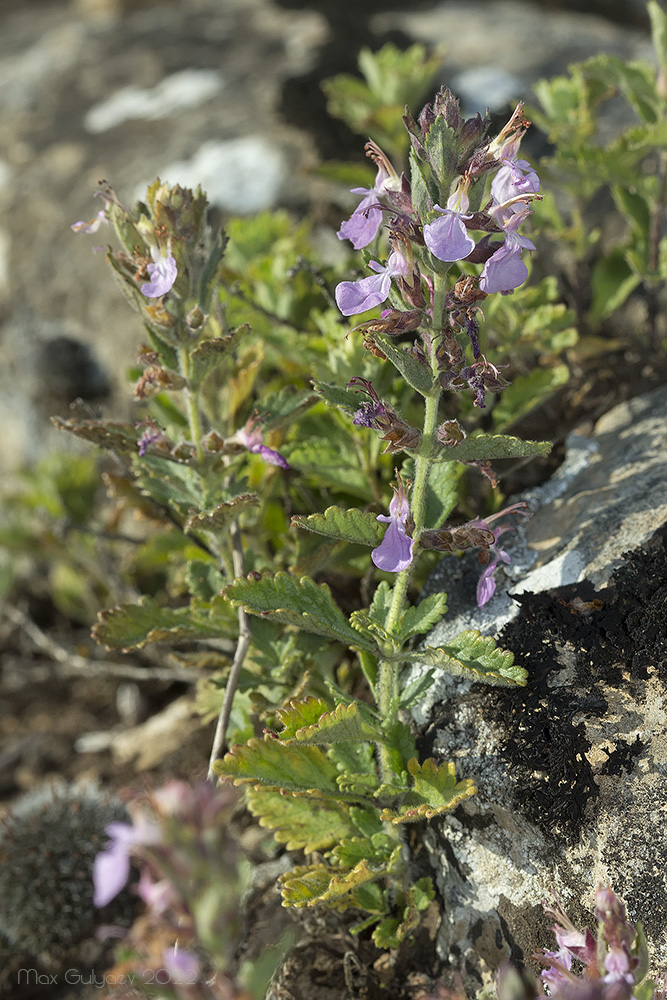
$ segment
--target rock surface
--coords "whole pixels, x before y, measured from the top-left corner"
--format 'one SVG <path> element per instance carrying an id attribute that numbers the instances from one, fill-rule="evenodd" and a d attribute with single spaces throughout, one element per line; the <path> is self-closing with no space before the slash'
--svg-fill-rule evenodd
<path id="1" fill-rule="evenodd" d="M 461 971 L 469 991 L 487 980 L 505 957 L 527 961 L 536 947 L 550 942 L 540 903 L 553 890 L 578 921 L 591 906 L 597 883 L 609 884 L 627 902 L 630 919 L 644 922 L 657 971 L 667 963 L 667 800 L 667 639 L 664 610 L 667 597 L 667 468 L 663 460 L 667 441 L 667 387 L 617 407 L 597 422 L 588 464 L 573 477 L 561 495 L 542 506 L 525 533 L 535 559 L 530 573 L 511 591 L 520 607 L 498 635 L 500 645 L 517 651 L 530 676 L 525 690 L 493 689 L 445 679 L 431 713 L 421 752 L 456 761 L 458 777 L 474 778 L 479 793 L 427 837 L 445 900 L 445 917 L 439 946 Z M 447 640 L 439 628 L 427 640 L 430 645 Z M 470 627 L 463 613 L 447 629 Z"/>

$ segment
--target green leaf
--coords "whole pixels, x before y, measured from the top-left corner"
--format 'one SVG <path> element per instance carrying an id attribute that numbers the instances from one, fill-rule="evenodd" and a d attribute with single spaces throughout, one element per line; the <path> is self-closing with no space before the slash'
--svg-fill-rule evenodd
<path id="1" fill-rule="evenodd" d="M 110 649 L 117 649 L 124 652 L 144 647 L 147 643 L 167 640 L 225 638 L 236 635 L 238 624 L 235 613 L 230 614 L 230 608 L 220 596 L 209 603 L 194 599 L 189 606 L 178 608 L 161 607 L 151 597 L 142 597 L 137 604 L 121 605 L 98 613 L 98 623 L 91 632 L 95 640 Z"/>
<path id="2" fill-rule="evenodd" d="M 380 625 L 384 627 L 392 603 L 393 591 L 390 587 L 388 581 L 381 581 L 375 591 L 369 610 L 369 615 L 373 619 Z"/>
<path id="3" fill-rule="evenodd" d="M 597 260 L 593 269 L 591 281 L 593 292 L 593 298 L 590 309 L 590 317 L 592 322 L 600 322 L 620 307 L 639 284 L 641 280 L 641 276 L 633 271 L 626 260 L 623 248 L 617 247 L 612 250 L 610 254 Z"/>
<path id="4" fill-rule="evenodd" d="M 314 745 L 352 741 L 356 742 L 370 739 L 374 741 L 383 739 L 382 734 L 377 730 L 362 720 L 358 707 L 354 702 L 348 705 L 340 704 L 332 711 L 323 713 L 314 724 L 305 726 L 297 730 L 291 739 L 286 740 L 284 734 L 280 734 L 281 741 L 287 744 Z"/>
<path id="5" fill-rule="evenodd" d="M 394 718 L 389 726 L 385 728 L 385 734 L 387 753 L 396 781 L 403 783 L 407 776 L 405 770 L 408 763 L 416 754 L 416 744 L 414 735 L 409 725 Z M 385 794 L 381 788 L 377 795 Z"/>
<path id="6" fill-rule="evenodd" d="M 50 420 L 56 428 L 67 431 L 102 448 L 121 454 L 125 453 L 136 454 L 138 447 L 138 435 L 136 427 L 128 422 L 116 421 L 65 419 L 54 415 Z"/>
<path id="7" fill-rule="evenodd" d="M 277 428 L 293 420 L 298 413 L 313 405 L 317 400 L 317 396 L 313 391 L 297 390 L 292 386 L 287 386 L 272 394 L 262 398 L 259 414 L 259 421 L 265 429 Z"/>
<path id="8" fill-rule="evenodd" d="M 651 22 L 652 39 L 653 43 L 663 75 L 667 76 L 667 15 L 660 3 L 655 0 L 649 0 L 647 6 Z"/>
<path id="9" fill-rule="evenodd" d="M 427 632 L 436 625 L 447 612 L 447 595 L 443 593 L 435 593 L 422 600 L 416 607 L 409 607 L 405 612 L 399 625 L 400 636 L 403 641 L 413 636 Z"/>
<path id="10" fill-rule="evenodd" d="M 557 364 L 552 367 L 534 369 L 526 375 L 517 376 L 503 393 L 492 411 L 494 427 L 499 430 L 513 423 L 528 413 L 557 388 L 569 382 L 570 374 L 568 366 L 564 364 Z"/>
<path id="11" fill-rule="evenodd" d="M 424 138 L 424 142 L 428 159 L 440 187 L 439 204 L 445 205 L 450 192 L 450 185 L 457 172 L 459 152 L 459 144 L 455 130 L 446 124 L 444 115 L 439 115 L 435 119 Z"/>
<path id="12" fill-rule="evenodd" d="M 433 682 L 435 675 L 435 670 L 431 669 L 422 674 L 415 680 L 402 689 L 398 705 L 399 709 L 404 711 L 408 710 L 425 698 L 426 694 Z"/>
<path id="13" fill-rule="evenodd" d="M 351 438 L 346 434 L 335 438 L 315 437 L 287 444 L 281 450 L 292 467 L 309 474 L 316 480 L 318 488 L 324 483 L 358 497 L 365 501 L 370 493 L 368 473 L 360 467 L 357 454 L 352 450 Z"/>
<path id="14" fill-rule="evenodd" d="M 409 155 L 410 165 L 411 189 L 411 197 L 413 205 L 422 220 L 426 219 L 432 208 L 434 200 L 427 180 L 413 148 L 411 147 Z"/>
<path id="15" fill-rule="evenodd" d="M 369 338 L 378 347 L 404 378 L 410 386 L 423 395 L 428 396 L 433 388 L 433 376 L 430 370 L 424 366 L 412 356 L 394 345 L 385 338 L 375 334 Z"/>
<path id="16" fill-rule="evenodd" d="M 336 767 L 318 747 L 312 746 L 296 747 L 284 745 L 281 741 L 270 735 L 265 735 L 263 739 L 251 738 L 246 745 L 236 745 L 221 759 L 216 761 L 213 769 L 218 776 L 231 778 L 236 785 L 253 784 L 314 797 L 321 793 L 335 799 L 342 797 L 335 781 L 337 774 Z"/>
<path id="17" fill-rule="evenodd" d="M 301 701 L 292 700 L 286 705 L 278 709 L 277 715 L 284 728 L 278 735 L 281 740 L 293 740 L 298 730 L 299 730 L 318 721 L 321 716 L 330 709 L 330 704 L 322 698 L 309 697 Z"/>
<path id="18" fill-rule="evenodd" d="M 398 810 L 384 809 L 381 815 L 382 819 L 395 825 L 429 819 L 455 808 L 460 802 L 476 793 L 476 789 L 472 780 L 466 778 L 457 783 L 454 764 L 450 762 L 439 765 L 432 757 L 420 765 L 415 756 L 408 763 L 407 768 L 413 780 L 413 787 Z"/>
<path id="19" fill-rule="evenodd" d="M 371 838 L 374 834 L 383 832 L 383 826 L 377 810 L 366 807 L 354 806 L 349 806 L 349 815 L 357 830 L 362 834 L 364 838 Z"/>
<path id="20" fill-rule="evenodd" d="M 191 363 L 190 385 L 193 390 L 198 390 L 209 375 L 217 369 L 223 366 L 230 356 L 230 350 L 237 340 L 240 329 L 236 329 L 229 336 L 201 341 L 190 355 Z M 249 326 L 244 329 L 249 333 Z"/>
<path id="21" fill-rule="evenodd" d="M 235 519 L 242 511 L 259 504 L 258 494 L 248 493 L 236 495 L 231 500 L 220 503 L 210 511 L 200 511 L 190 516 L 186 521 L 183 529 L 186 534 L 199 531 L 210 532 L 215 534 L 227 528 L 231 521 Z"/>
<path id="22" fill-rule="evenodd" d="M 265 616 L 288 625 L 294 625 L 304 630 L 333 639 L 354 647 L 361 646 L 373 648 L 368 642 L 364 642 L 335 603 L 326 584 L 317 585 L 308 577 L 297 579 L 284 572 L 280 572 L 273 577 L 265 576 L 258 580 L 240 578 L 224 589 L 223 594 L 234 606 L 243 605 L 249 613 Z"/>
<path id="23" fill-rule="evenodd" d="M 424 523 L 435 529 L 441 527 L 455 506 L 458 498 L 458 484 L 464 470 L 463 465 L 459 465 L 454 461 L 439 461 L 435 459 L 429 470 L 425 502 Z M 415 475 L 415 461 L 411 458 L 404 463 L 403 476 L 414 481 Z"/>
<path id="24" fill-rule="evenodd" d="M 513 654 L 509 651 L 498 648 L 492 637 L 482 635 L 476 630 L 466 630 L 449 643 L 441 647 L 430 647 L 417 651 L 402 652 L 401 656 L 404 661 L 421 663 L 436 667 L 454 675 L 467 677 L 472 680 L 482 680 L 493 685 L 525 685 L 528 675 L 525 669 L 515 664 Z"/>
<path id="25" fill-rule="evenodd" d="M 401 850 L 400 844 L 394 851 L 388 862 L 380 863 L 376 866 L 363 859 L 349 871 L 343 871 L 323 865 L 298 868 L 280 877 L 283 899 L 283 905 L 300 907 L 318 904 L 328 904 L 340 909 L 356 905 L 355 891 L 366 884 L 375 880 L 385 874 L 397 863 Z"/>
<path id="26" fill-rule="evenodd" d="M 482 433 L 466 438 L 458 444 L 447 447 L 442 447 L 434 457 L 434 461 L 457 461 L 461 462 L 480 461 L 487 461 L 496 459 L 525 457 L 539 454 L 544 455 L 548 454 L 552 447 L 552 442 L 547 441 L 541 442 L 525 440 L 505 435 L 493 435 Z"/>
<path id="27" fill-rule="evenodd" d="M 287 850 L 303 850 L 307 853 L 316 850 L 326 850 L 350 837 L 355 829 L 343 807 L 334 802 L 320 805 L 309 799 L 286 795 L 282 791 L 259 787 L 246 789 L 246 801 L 253 816 L 259 819 L 259 825 L 273 831 L 276 841 L 286 845 Z"/>
<path id="28" fill-rule="evenodd" d="M 343 868 L 355 868 L 361 861 L 365 860 L 374 865 L 382 864 L 389 861 L 396 846 L 396 841 L 383 832 L 379 832 L 370 838 L 351 837 L 342 840 L 331 852 Z"/>
<path id="29" fill-rule="evenodd" d="M 360 404 L 358 392 L 332 384 L 313 379 L 312 383 L 314 391 L 330 405 L 349 412 L 356 412 L 359 408 Z"/>
<path id="30" fill-rule="evenodd" d="M 374 547 L 380 544 L 386 527 L 377 521 L 376 515 L 353 508 L 348 510 L 335 506 L 331 506 L 321 513 L 293 516 L 291 523 L 293 527 L 297 527 L 351 543 L 369 545 Z"/>

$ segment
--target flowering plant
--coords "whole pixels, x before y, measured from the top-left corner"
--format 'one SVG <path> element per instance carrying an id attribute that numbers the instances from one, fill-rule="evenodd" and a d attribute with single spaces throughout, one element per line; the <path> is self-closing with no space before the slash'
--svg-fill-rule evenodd
<path id="1" fill-rule="evenodd" d="M 285 906 L 323 905 L 366 912 L 355 930 L 372 927 L 377 946 L 394 947 L 410 934 L 435 893 L 429 878 L 414 877 L 404 849 L 405 825 L 445 813 L 476 791 L 470 779 L 457 777 L 453 763 L 419 760 L 414 735 L 402 717 L 440 670 L 491 684 L 521 685 L 527 674 L 494 640 L 471 629 L 445 645 L 416 649 L 412 640 L 430 630 L 446 612 L 446 594 L 435 594 L 413 605 L 410 598 L 417 564 L 436 553 L 480 550 L 479 606 L 493 598 L 495 569 L 509 558 L 497 541 L 526 506 L 518 503 L 495 515 L 449 526 L 461 473 L 469 466 L 494 482 L 490 461 L 547 453 L 550 444 L 467 430 L 457 418 L 441 414 L 443 397 L 467 396 L 478 410 L 510 383 L 483 351 L 482 305 L 492 294 L 509 295 L 525 281 L 532 240 L 520 233 L 540 192 L 537 174 L 517 151 L 527 123 L 520 105 L 496 138 L 480 115 L 464 120 L 453 95 L 444 88 L 415 120 L 404 116 L 411 146 L 409 176 L 398 172 L 374 142 L 366 149 L 378 168 L 376 182 L 337 233 L 362 252 L 373 274 L 337 283 L 333 297 L 340 313 L 311 304 L 309 314 L 351 346 L 318 355 L 305 385 L 303 360 L 316 355 L 307 339 L 290 362 L 293 382 L 267 394 L 260 389 L 276 381 L 276 325 L 291 323 L 279 303 L 253 301 L 259 326 L 271 319 L 260 339 L 244 324 L 228 327 L 240 301 L 247 308 L 253 291 L 233 276 L 234 251 L 226 261 L 226 236 L 207 227 L 204 195 L 155 182 L 137 210 L 126 209 L 108 184 L 100 187 L 104 214 L 74 229 L 85 234 L 110 221 L 123 248 L 106 254 L 127 298 L 141 315 L 150 341 L 139 353 L 144 369 L 134 392 L 154 407 L 141 425 L 63 420 L 60 424 L 111 449 L 131 468 L 123 495 L 152 500 L 155 514 L 178 525 L 198 552 L 189 564 L 190 603 L 173 609 L 147 599 L 102 613 L 95 637 L 113 647 L 127 649 L 166 637 L 233 643 L 208 775 L 246 786 L 247 807 L 288 849 L 319 852 L 323 860 L 295 867 L 280 879 Z M 363 506 L 334 503 L 310 513 L 297 506 L 291 523 L 315 542 L 271 551 L 261 543 L 263 518 L 280 495 L 295 504 L 289 478 L 299 474 L 338 483 L 337 499 L 357 494 Z M 318 565 L 333 568 L 336 549 L 367 572 L 372 565 L 384 573 L 369 603 L 344 613 L 327 583 L 314 580 Z M 125 878 L 131 846 L 152 849 L 151 833 L 137 828 L 112 831 L 113 847 L 99 860 L 102 897 Z M 246 695 L 263 693 L 265 735 L 251 736 L 257 715 L 248 708 L 244 738 L 225 751 L 237 687 Z M 368 687 L 361 698 L 343 683 L 342 662 L 356 663 Z M 419 660 L 430 668 L 418 681 L 402 688 L 402 669 Z M 340 315 L 353 318 L 361 337 L 340 337 Z M 340 469 L 324 460 L 333 442 L 342 443 Z M 322 427 L 321 440 L 298 441 L 296 427 L 304 438 L 312 427 Z M 341 457 L 350 443 L 359 465 Z M 394 468 L 391 499 L 383 477 Z M 384 305 L 380 316 L 358 316 Z M 290 348 L 281 343 L 282 369 Z"/>

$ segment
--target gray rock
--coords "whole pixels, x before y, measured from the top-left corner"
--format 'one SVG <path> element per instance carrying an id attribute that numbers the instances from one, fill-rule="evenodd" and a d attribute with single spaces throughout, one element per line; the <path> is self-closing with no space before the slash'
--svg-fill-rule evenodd
<path id="1" fill-rule="evenodd" d="M 576 915 L 591 907 L 597 883 L 608 884 L 626 900 L 631 920 L 643 920 L 657 970 L 667 962 L 667 736 L 667 636 L 664 609 L 667 598 L 667 386 L 614 408 L 596 424 L 586 465 L 572 476 L 567 472 L 528 499 L 541 504 L 525 531 L 525 544 L 535 559 L 526 576 L 508 591 L 520 604 L 508 622 L 506 596 L 491 599 L 500 609 L 496 621 L 505 623 L 497 638 L 529 672 L 526 689 L 495 689 L 448 679 L 418 717 L 433 719 L 426 735 L 435 758 L 456 761 L 458 777 L 473 778 L 479 792 L 427 837 L 446 907 L 439 948 L 462 971 L 469 991 L 488 981 L 503 958 L 528 959 L 536 947 L 553 944 L 540 915 L 542 901 L 553 890 Z M 432 646 L 475 621 L 470 607 L 452 623 L 435 630 L 426 641 Z"/>

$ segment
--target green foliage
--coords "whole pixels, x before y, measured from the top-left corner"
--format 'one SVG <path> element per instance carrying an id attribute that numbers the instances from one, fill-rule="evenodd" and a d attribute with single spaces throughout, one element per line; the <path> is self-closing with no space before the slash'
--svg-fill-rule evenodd
<path id="1" fill-rule="evenodd" d="M 359 54 L 359 64 L 364 80 L 344 73 L 324 81 L 322 87 L 328 99 L 327 107 L 330 114 L 343 120 L 352 130 L 365 137 L 370 136 L 391 155 L 403 159 L 409 143 L 401 119 L 406 105 L 418 112 L 418 104 L 430 90 L 432 80 L 442 61 L 441 54 L 428 55 L 425 46 L 417 44 L 403 51 L 390 43 L 375 53 L 364 47 Z"/>
<path id="2" fill-rule="evenodd" d="M 236 632 L 237 622 L 227 603 L 220 596 L 209 602 L 194 598 L 189 606 L 180 608 L 160 607 L 153 598 L 142 597 L 137 604 L 127 604 L 99 612 L 99 622 L 93 629 L 94 638 L 109 649 L 118 649 L 124 652 L 141 648 L 148 643 L 163 641 L 175 641 L 183 639 L 207 639 L 233 636 Z"/>
<path id="3" fill-rule="evenodd" d="M 665 179 L 667 175 L 666 130 L 667 96 L 662 78 L 648 62 L 625 62 L 616 56 L 601 54 L 571 67 L 568 75 L 540 81 L 534 89 L 540 106 L 528 111 L 553 145 L 554 153 L 543 163 L 548 177 L 566 196 L 538 211 L 543 231 L 559 244 L 561 259 L 566 246 L 570 253 L 567 276 L 576 292 L 580 324 L 588 332 L 597 330 L 611 314 L 619 310 L 635 291 L 642 288 L 649 304 L 646 330 L 654 346 L 657 342 L 655 292 L 667 276 L 667 257 L 662 233 L 665 208 Z M 590 221 L 604 189 L 613 197 L 621 224 L 611 239 L 594 230 Z M 656 2 L 648 4 L 657 59 L 662 66 L 665 46 L 665 13 Z M 604 118 L 609 100 L 622 98 L 636 120 L 622 129 L 609 128 Z"/>

